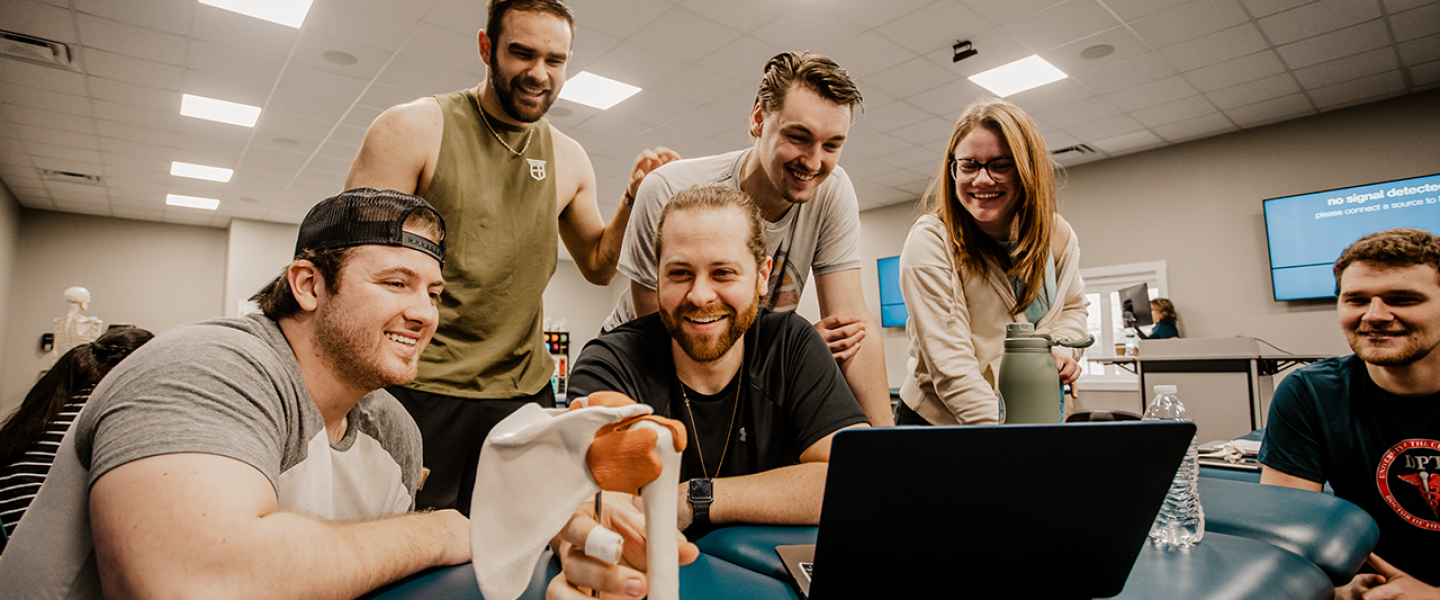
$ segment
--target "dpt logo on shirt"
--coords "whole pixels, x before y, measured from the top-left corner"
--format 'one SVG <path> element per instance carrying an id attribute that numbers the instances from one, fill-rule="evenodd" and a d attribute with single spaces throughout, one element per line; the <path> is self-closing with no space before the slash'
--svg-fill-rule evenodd
<path id="1" fill-rule="evenodd" d="M 1376 475 L 1377 486 L 1385 502 L 1403 519 L 1414 526 L 1433 531 L 1440 531 L 1440 441 L 1424 439 L 1409 439 L 1396 444 L 1381 458 Z"/>
<path id="2" fill-rule="evenodd" d="M 546 170 L 545 172 L 546 160 L 526 159 L 528 161 L 530 168 L 530 174 L 536 181 L 543 181 L 546 177 Z"/>

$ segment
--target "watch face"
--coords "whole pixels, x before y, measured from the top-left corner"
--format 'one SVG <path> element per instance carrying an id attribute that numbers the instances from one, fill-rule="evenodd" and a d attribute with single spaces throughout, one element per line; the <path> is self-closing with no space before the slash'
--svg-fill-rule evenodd
<path id="1" fill-rule="evenodd" d="M 708 479 L 693 479 L 689 481 L 688 497 L 693 500 L 708 500 L 712 499 L 712 482 Z"/>

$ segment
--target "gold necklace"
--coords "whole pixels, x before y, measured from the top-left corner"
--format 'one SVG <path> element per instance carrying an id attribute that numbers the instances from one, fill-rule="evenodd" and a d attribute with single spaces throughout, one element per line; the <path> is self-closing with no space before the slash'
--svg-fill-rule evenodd
<path id="1" fill-rule="evenodd" d="M 494 138 L 513 154 L 518 157 L 523 155 L 533 137 L 534 127 L 533 125 L 527 128 L 527 133 L 523 144 L 519 151 L 517 151 L 498 135 L 498 133 L 490 122 L 487 113 L 480 105 L 477 97 L 472 94 L 472 99 L 475 103 L 478 111 L 481 115 L 483 121 Z"/>
<path id="2" fill-rule="evenodd" d="M 695 434 L 695 447 L 702 466 L 702 472 L 708 480 L 713 478 L 706 466 L 699 437 L 698 425 L 693 414 L 684 383 L 680 381 L 682 395 L 691 423 L 691 427 Z M 741 372 L 741 379 L 738 383 L 733 397 L 734 401 L 731 420 L 725 437 L 725 441 L 719 463 L 714 476 L 718 476 L 728 451 L 728 443 L 734 428 L 735 419 L 738 412 L 738 396 L 743 385 L 744 373 L 742 365 Z"/>

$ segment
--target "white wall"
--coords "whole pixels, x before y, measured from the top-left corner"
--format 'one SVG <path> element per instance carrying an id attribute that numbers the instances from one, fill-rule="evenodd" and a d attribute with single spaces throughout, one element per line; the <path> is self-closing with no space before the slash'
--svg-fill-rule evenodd
<path id="1" fill-rule="evenodd" d="M 585 344 L 598 335 L 601 327 L 613 308 L 620 294 L 628 293 L 629 279 L 622 275 L 616 275 L 609 286 L 600 287 L 586 281 L 576 265 L 562 249 L 562 254 L 566 259 L 559 260 L 555 271 L 544 293 L 544 316 L 552 321 L 566 320 L 566 329 L 571 333 L 570 356 L 572 360 L 578 357 Z"/>
<path id="2" fill-rule="evenodd" d="M 22 209 L 6 185 L 0 181 L 0 340 L 5 340 L 8 346 L 24 345 L 9 335 L 9 314 L 11 305 L 12 275 L 18 241 Z M 0 423 L 4 420 L 20 399 L 15 399 L 15 404 L 7 403 L 8 396 L 0 386 Z M 5 369 L 5 352 L 0 352 L 0 374 L 7 373 Z"/>
<path id="3" fill-rule="evenodd" d="M 11 267 L 9 303 L 0 398 L 0 414 L 7 414 L 21 400 L 45 365 L 39 347 L 40 335 L 53 331 L 55 318 L 65 315 L 69 308 L 61 294 L 70 286 L 83 286 L 91 291 L 93 302 L 87 314 L 103 319 L 106 324 L 128 323 L 159 333 L 175 326 L 222 315 L 226 232 L 218 229 L 25 209 L 20 212 L 20 223 L 13 260 L 0 263 Z"/>
<path id="4" fill-rule="evenodd" d="M 237 219 L 232 219 L 228 232 L 223 307 L 225 316 L 239 316 L 250 310 L 241 312 L 240 307 L 248 303 L 248 299 L 282 272 L 292 261 L 299 225 L 274 223 Z"/>

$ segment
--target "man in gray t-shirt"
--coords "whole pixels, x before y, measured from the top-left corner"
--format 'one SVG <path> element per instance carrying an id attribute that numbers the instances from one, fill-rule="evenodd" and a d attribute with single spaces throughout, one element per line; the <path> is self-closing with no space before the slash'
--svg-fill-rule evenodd
<path id="1" fill-rule="evenodd" d="M 444 221 L 426 201 L 404 193 L 361 188 L 321 201 L 301 224 L 295 260 L 255 297 L 264 314 L 194 323 L 164 333 L 115 367 L 96 389 L 60 446 L 53 469 L 0 559 L 0 589 L 7 598 L 48 599 L 119 597 L 214 597 L 239 591 L 265 598 L 352 598 L 426 568 L 464 563 L 470 559 L 469 521 L 455 510 L 410 513 L 421 477 L 421 436 L 402 406 L 382 389 L 414 378 L 419 356 L 435 331 L 444 257 Z M 644 577 L 623 567 L 600 567 L 581 573 L 573 584 L 613 591 Z"/>
<path id="2" fill-rule="evenodd" d="M 881 336 L 863 296 L 860 277 L 858 200 L 849 179 L 837 164 L 856 108 L 861 106 L 861 95 L 845 71 L 830 59 L 816 54 L 785 52 L 767 62 L 749 124 L 755 146 L 742 151 L 668 163 L 647 175 L 635 196 L 630 228 L 624 240 L 618 270 L 631 279 L 630 294 L 623 295 L 603 327 L 604 331 L 657 311 L 655 235 L 662 208 L 677 191 L 696 185 L 720 183 L 747 192 L 766 220 L 767 250 L 774 264 L 763 305 L 775 311 L 795 311 L 811 271 L 814 275 L 823 319 L 815 324 L 841 368 L 850 387 L 872 424 L 879 426 L 893 424 Z"/>

